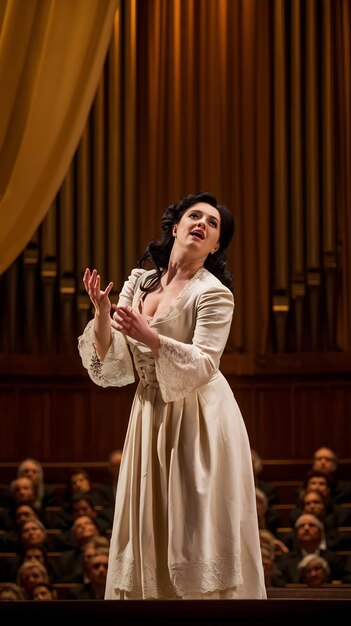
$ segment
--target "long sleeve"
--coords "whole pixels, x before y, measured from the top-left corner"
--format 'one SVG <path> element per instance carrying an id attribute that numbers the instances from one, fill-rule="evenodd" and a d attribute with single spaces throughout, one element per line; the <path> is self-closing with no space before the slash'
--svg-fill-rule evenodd
<path id="1" fill-rule="evenodd" d="M 94 320 L 91 320 L 87 325 L 83 333 L 78 339 L 78 348 L 82 361 L 83 365 L 87 370 L 89 375 L 93 382 L 102 387 L 115 386 L 124 386 L 133 383 L 135 379 L 132 359 L 127 344 L 123 335 L 112 328 L 112 341 L 108 351 L 103 361 L 97 355 L 94 343 Z"/>
<path id="2" fill-rule="evenodd" d="M 156 374 L 163 400 L 169 402 L 180 400 L 193 390 L 200 387 L 209 381 L 219 367 L 220 359 L 226 344 L 230 330 L 234 305 L 233 295 L 226 287 L 213 287 L 201 295 L 197 305 L 196 324 L 192 344 L 187 344 L 160 334 L 160 344 L 159 355 L 155 362 Z"/>
<path id="3" fill-rule="evenodd" d="M 90 377 L 96 384 L 103 387 L 114 386 L 123 386 L 133 383 L 135 380 L 133 364 L 130 352 L 125 338 L 121 333 L 112 328 L 112 341 L 108 351 L 103 361 L 101 361 L 96 351 L 94 343 L 94 320 L 91 320 L 87 325 L 82 334 L 78 339 L 78 348 L 82 361 L 83 365 L 87 370 Z M 119 304 L 126 306 L 131 306 L 136 284 L 138 280 L 145 270 L 141 269 L 133 269 L 128 279 L 124 284 L 119 297 Z"/>

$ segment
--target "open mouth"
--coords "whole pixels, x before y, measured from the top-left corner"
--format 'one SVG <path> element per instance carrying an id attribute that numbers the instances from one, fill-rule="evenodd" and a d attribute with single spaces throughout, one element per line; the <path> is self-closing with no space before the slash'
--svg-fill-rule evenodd
<path id="1" fill-rule="evenodd" d="M 191 231 L 191 235 L 202 240 L 204 239 L 204 233 L 201 231 Z"/>

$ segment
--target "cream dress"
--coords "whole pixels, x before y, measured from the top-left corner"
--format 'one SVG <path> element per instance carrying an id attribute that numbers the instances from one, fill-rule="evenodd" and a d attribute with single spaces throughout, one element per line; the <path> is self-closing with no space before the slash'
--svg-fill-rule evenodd
<path id="1" fill-rule="evenodd" d="M 266 594 L 259 541 L 254 484 L 250 447 L 244 422 L 230 386 L 219 370 L 219 362 L 229 334 L 234 306 L 232 293 L 211 273 L 202 267 L 187 283 L 165 314 L 153 316 L 149 322 L 160 334 L 159 357 L 155 360 L 149 348 L 112 329 L 113 341 L 102 363 L 96 353 L 93 342 L 93 319 L 78 339 L 81 358 L 93 381 L 100 386 L 121 386 L 134 382 L 134 370 L 138 374 L 140 381 L 135 394 L 126 435 L 117 489 L 105 599 L 266 598 Z M 135 268 L 124 285 L 118 303 L 138 310 L 143 294 L 139 286 L 151 272 Z"/>

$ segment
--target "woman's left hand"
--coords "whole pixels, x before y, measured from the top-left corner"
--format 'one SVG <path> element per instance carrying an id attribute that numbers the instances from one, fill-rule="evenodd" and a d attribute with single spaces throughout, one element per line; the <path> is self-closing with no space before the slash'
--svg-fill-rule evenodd
<path id="1" fill-rule="evenodd" d="M 112 327 L 129 337 L 146 345 L 155 353 L 157 353 L 159 346 L 159 336 L 156 330 L 150 327 L 148 322 L 145 316 L 129 307 L 125 307 L 112 304 L 114 311 L 111 322 Z"/>

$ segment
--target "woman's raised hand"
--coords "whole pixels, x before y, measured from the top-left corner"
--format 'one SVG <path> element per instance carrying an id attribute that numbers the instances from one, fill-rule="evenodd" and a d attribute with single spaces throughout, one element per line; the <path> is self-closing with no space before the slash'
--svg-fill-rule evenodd
<path id="1" fill-rule="evenodd" d="M 100 277 L 95 268 L 92 272 L 88 267 L 85 271 L 83 278 L 83 282 L 86 290 L 91 300 L 94 305 L 97 314 L 110 314 L 111 308 L 111 302 L 109 296 L 111 290 L 113 286 L 112 282 L 109 283 L 105 290 L 101 290 Z"/>

